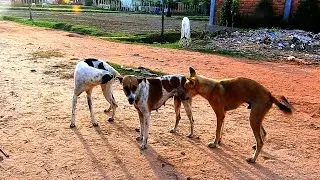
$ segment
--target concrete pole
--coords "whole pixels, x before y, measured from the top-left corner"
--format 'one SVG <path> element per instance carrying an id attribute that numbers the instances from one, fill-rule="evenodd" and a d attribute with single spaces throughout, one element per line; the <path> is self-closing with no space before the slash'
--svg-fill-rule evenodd
<path id="1" fill-rule="evenodd" d="M 215 11 L 215 0 L 211 0 L 210 7 L 210 14 L 209 21 L 209 25 L 213 25 L 214 23 L 214 17 L 215 13 L 214 15 Z"/>
<path id="2" fill-rule="evenodd" d="M 284 20 L 288 20 L 288 18 L 289 18 L 292 5 L 292 0 L 286 0 L 285 2 L 285 6 L 283 14 L 283 18 Z"/>

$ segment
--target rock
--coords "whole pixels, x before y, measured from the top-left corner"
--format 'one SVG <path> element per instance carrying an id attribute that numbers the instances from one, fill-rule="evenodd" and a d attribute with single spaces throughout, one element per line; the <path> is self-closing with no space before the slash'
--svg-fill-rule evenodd
<path id="1" fill-rule="evenodd" d="M 185 152 L 181 152 L 181 155 L 186 155 L 186 153 Z"/>
<path id="2" fill-rule="evenodd" d="M 296 58 L 294 56 L 290 56 L 286 58 L 288 59 L 286 60 L 292 61 Z"/>
<path id="3" fill-rule="evenodd" d="M 278 49 L 283 49 L 285 47 L 284 44 L 280 43 L 278 43 Z"/>
<path id="4" fill-rule="evenodd" d="M 36 71 L 35 69 L 33 69 L 29 71 L 33 72 L 37 72 Z"/>

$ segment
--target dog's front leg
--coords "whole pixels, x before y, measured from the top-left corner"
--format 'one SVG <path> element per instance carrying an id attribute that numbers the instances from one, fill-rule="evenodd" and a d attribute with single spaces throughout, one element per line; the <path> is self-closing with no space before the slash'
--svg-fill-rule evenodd
<path id="1" fill-rule="evenodd" d="M 170 133 L 175 133 L 178 125 L 181 118 L 180 113 L 181 104 L 181 100 L 177 97 L 174 97 L 174 108 L 176 116 L 176 120 L 174 128 L 173 127 L 170 131 Z"/>
<path id="2" fill-rule="evenodd" d="M 140 110 L 138 108 L 137 110 L 139 114 L 140 126 L 140 134 L 136 139 L 137 141 L 141 141 L 143 139 L 144 125 L 144 117 Z"/>
<path id="3" fill-rule="evenodd" d="M 147 148 L 148 135 L 150 122 L 150 114 L 149 112 L 145 114 L 144 113 L 144 117 L 143 126 L 144 126 L 143 133 L 142 143 L 141 144 L 140 149 L 143 150 Z"/>
<path id="4" fill-rule="evenodd" d="M 190 122 L 190 134 L 187 136 L 190 138 L 192 138 L 194 134 L 194 120 L 193 118 L 191 105 L 189 100 L 186 100 L 182 101 L 183 104 L 188 117 Z"/>
<path id="5" fill-rule="evenodd" d="M 215 110 L 215 112 L 217 119 L 216 136 L 215 140 L 212 144 L 212 142 L 207 145 L 211 148 L 216 148 L 219 143 L 220 143 L 221 139 L 222 126 L 223 126 L 225 115 L 225 111 L 221 109 L 219 110 Z"/>

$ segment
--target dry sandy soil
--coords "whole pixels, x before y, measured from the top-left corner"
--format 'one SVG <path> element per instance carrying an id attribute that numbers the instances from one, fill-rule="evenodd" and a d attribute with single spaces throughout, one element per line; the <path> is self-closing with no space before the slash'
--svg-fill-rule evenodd
<path id="1" fill-rule="evenodd" d="M 83 36 L 69 37 L 69 33 L 19 25 L 14 23 L 0 21 L 0 147 L 11 156 L 0 161 L 0 179 L 189 179 L 320 179 L 320 68 L 316 66 L 265 62 L 230 58 L 180 50 L 164 49 L 146 46 L 110 42 L 95 38 Z M 251 155 L 254 141 L 248 122 L 249 111 L 245 105 L 227 114 L 222 145 L 217 149 L 209 149 L 206 144 L 214 139 L 216 122 L 214 113 L 205 100 L 200 97 L 195 98 L 193 105 L 196 138 L 190 139 L 185 136 L 189 133 L 189 123 L 186 115 L 182 110 L 182 119 L 176 135 L 168 132 L 174 124 L 173 100 L 169 100 L 159 111 L 152 114 L 148 149 L 141 152 L 135 138 L 138 134 L 134 129 L 139 127 L 138 115 L 133 107 L 128 104 L 119 83 L 115 84 L 114 93 L 119 106 L 114 123 L 107 123 L 109 115 L 102 112 L 108 105 L 99 89 L 95 87 L 93 104 L 95 113 L 100 125 L 96 128 L 92 127 L 84 93 L 79 97 L 76 120 L 77 129 L 69 129 L 73 85 L 72 72 L 77 60 L 86 57 L 96 57 L 127 66 L 142 66 L 168 73 L 178 73 L 187 74 L 189 65 L 194 66 L 201 74 L 217 79 L 229 77 L 243 76 L 255 79 L 266 86 L 276 96 L 285 95 L 296 109 L 292 116 L 286 116 L 274 106 L 265 119 L 264 125 L 268 133 L 267 140 L 256 164 L 249 164 L 244 160 Z M 64 57 L 38 58 L 34 54 L 42 51 L 49 52 L 53 51 L 62 53 Z"/>

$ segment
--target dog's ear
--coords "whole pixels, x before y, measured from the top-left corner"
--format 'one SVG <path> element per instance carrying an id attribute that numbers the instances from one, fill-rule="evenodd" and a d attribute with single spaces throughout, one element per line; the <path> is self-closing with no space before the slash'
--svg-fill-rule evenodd
<path id="1" fill-rule="evenodd" d="M 196 72 L 194 68 L 193 67 L 189 67 L 190 75 L 190 77 L 195 77 L 196 76 Z"/>
<path id="2" fill-rule="evenodd" d="M 196 80 L 191 78 L 188 78 L 185 84 L 185 88 L 194 88 L 196 84 Z"/>
<path id="3" fill-rule="evenodd" d="M 117 78 L 122 85 L 122 83 L 123 77 L 117 77 Z"/>

